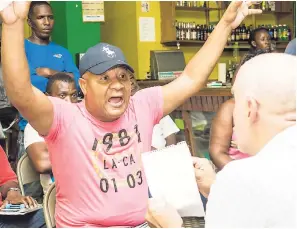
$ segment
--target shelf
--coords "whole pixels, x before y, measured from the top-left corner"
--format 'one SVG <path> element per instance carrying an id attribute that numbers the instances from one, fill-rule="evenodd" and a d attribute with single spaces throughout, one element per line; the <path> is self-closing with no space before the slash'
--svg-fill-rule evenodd
<path id="1" fill-rule="evenodd" d="M 265 14 L 263 15 L 272 14 L 291 14 L 294 12 L 292 11 L 283 12 L 277 11 L 263 11 L 262 14 L 256 14 L 256 16 L 259 16 Z"/>
<path id="2" fill-rule="evenodd" d="M 174 40 L 172 41 L 166 41 L 162 43 L 163 45 L 168 46 L 177 46 L 177 42 L 178 43 L 182 46 L 202 46 L 205 42 L 205 41 L 187 40 Z M 247 41 L 238 41 L 238 48 L 241 50 L 247 50 L 251 47 L 250 46 Z M 276 41 L 277 48 L 286 48 L 287 45 L 289 41 Z M 234 46 L 234 42 L 233 42 L 228 45 L 225 46 L 225 49 L 229 50 L 233 50 L 234 49 L 233 44 Z"/>
<path id="3" fill-rule="evenodd" d="M 201 12 L 209 11 L 222 10 L 219 8 L 215 8 L 199 7 L 195 7 L 179 6 L 175 6 L 175 9 L 181 11 L 203 11 Z"/>

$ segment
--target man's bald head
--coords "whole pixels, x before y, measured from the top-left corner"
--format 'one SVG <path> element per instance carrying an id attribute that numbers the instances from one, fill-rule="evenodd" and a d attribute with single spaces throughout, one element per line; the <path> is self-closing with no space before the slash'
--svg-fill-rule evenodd
<path id="1" fill-rule="evenodd" d="M 243 151 L 250 154 L 255 154 L 275 135 L 291 125 L 295 125 L 296 119 L 296 57 L 286 54 L 272 53 L 270 54 L 264 54 L 256 57 L 242 65 L 238 73 L 233 89 L 235 100 L 234 118 L 235 126 L 235 130 L 239 140 L 238 144 Z"/>

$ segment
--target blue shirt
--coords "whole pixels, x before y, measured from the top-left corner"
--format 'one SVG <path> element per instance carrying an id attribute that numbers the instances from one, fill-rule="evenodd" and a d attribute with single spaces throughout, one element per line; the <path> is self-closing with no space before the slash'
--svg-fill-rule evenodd
<path id="1" fill-rule="evenodd" d="M 58 45 L 51 41 L 48 45 L 39 45 L 32 42 L 26 39 L 25 42 L 25 50 L 30 70 L 30 77 L 32 85 L 34 86 L 43 92 L 45 92 L 48 79 L 42 76 L 36 75 L 36 68 L 49 68 L 56 71 L 60 72 L 64 72 L 73 73 L 75 80 L 77 86 L 78 84 L 78 80 L 80 76 L 79 71 L 74 63 L 71 55 L 69 51 L 63 47 Z M 24 130 L 24 129 L 28 121 L 21 119 L 19 123 L 20 130 Z"/>
<path id="2" fill-rule="evenodd" d="M 296 56 L 296 38 L 292 40 L 291 40 L 287 46 L 285 52 L 287 54 L 293 55 Z"/>

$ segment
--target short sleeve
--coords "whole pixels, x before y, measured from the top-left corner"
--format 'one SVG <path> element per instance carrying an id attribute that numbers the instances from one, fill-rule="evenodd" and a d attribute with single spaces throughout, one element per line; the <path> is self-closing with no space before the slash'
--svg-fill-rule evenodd
<path id="1" fill-rule="evenodd" d="M 160 125 L 162 132 L 164 138 L 166 138 L 171 135 L 176 133 L 179 132 L 179 129 L 169 115 L 168 115 L 164 117 L 160 120 Z"/>
<path id="2" fill-rule="evenodd" d="M 49 97 L 50 100 L 53 105 L 54 115 L 53 122 L 51 127 L 47 136 L 43 138 L 48 142 L 54 142 L 67 131 L 69 127 L 73 121 L 75 117 L 76 112 L 76 105 L 65 101 L 59 98 Z"/>
<path id="3" fill-rule="evenodd" d="M 80 74 L 78 69 L 73 60 L 72 56 L 68 50 L 66 49 L 62 49 L 64 50 L 64 54 L 65 70 L 63 71 L 70 73 L 72 73 L 73 74 L 76 85 L 78 86 L 78 81 L 80 77 Z"/>
<path id="4" fill-rule="evenodd" d="M 13 171 L 10 165 L 7 157 L 4 151 L 0 145 L 0 148 L 0 183 L 0 187 L 5 184 L 5 183 L 9 181 L 13 181 L 17 182 L 17 177 L 15 173 Z M 0 194 L 0 199 L 1 197 L 1 192 Z M 1 198 L 0 200 L 1 202 Z"/>
<path id="5" fill-rule="evenodd" d="M 24 133 L 24 145 L 25 149 L 26 149 L 32 144 L 39 142 L 44 142 L 44 138 L 40 136 L 36 130 L 28 123 L 25 128 Z"/>
<path id="6" fill-rule="evenodd" d="M 145 89 L 139 91 L 133 96 L 134 102 L 142 111 L 143 113 L 147 115 L 148 117 L 152 117 L 153 121 L 153 125 L 157 125 L 163 116 L 163 106 L 164 100 L 163 98 L 162 87 L 158 86 L 160 87 L 153 87 Z M 146 113 L 143 112 L 148 112 Z"/>

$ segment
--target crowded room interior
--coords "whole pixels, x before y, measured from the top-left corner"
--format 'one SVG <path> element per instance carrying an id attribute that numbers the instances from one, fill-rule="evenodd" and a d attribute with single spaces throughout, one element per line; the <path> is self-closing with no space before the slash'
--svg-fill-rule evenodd
<path id="1" fill-rule="evenodd" d="M 297 208 L 296 77 L 296 1 L 26 1 L 0 0 L 0 228 L 110 227 L 177 228 L 297 228 Z"/>

